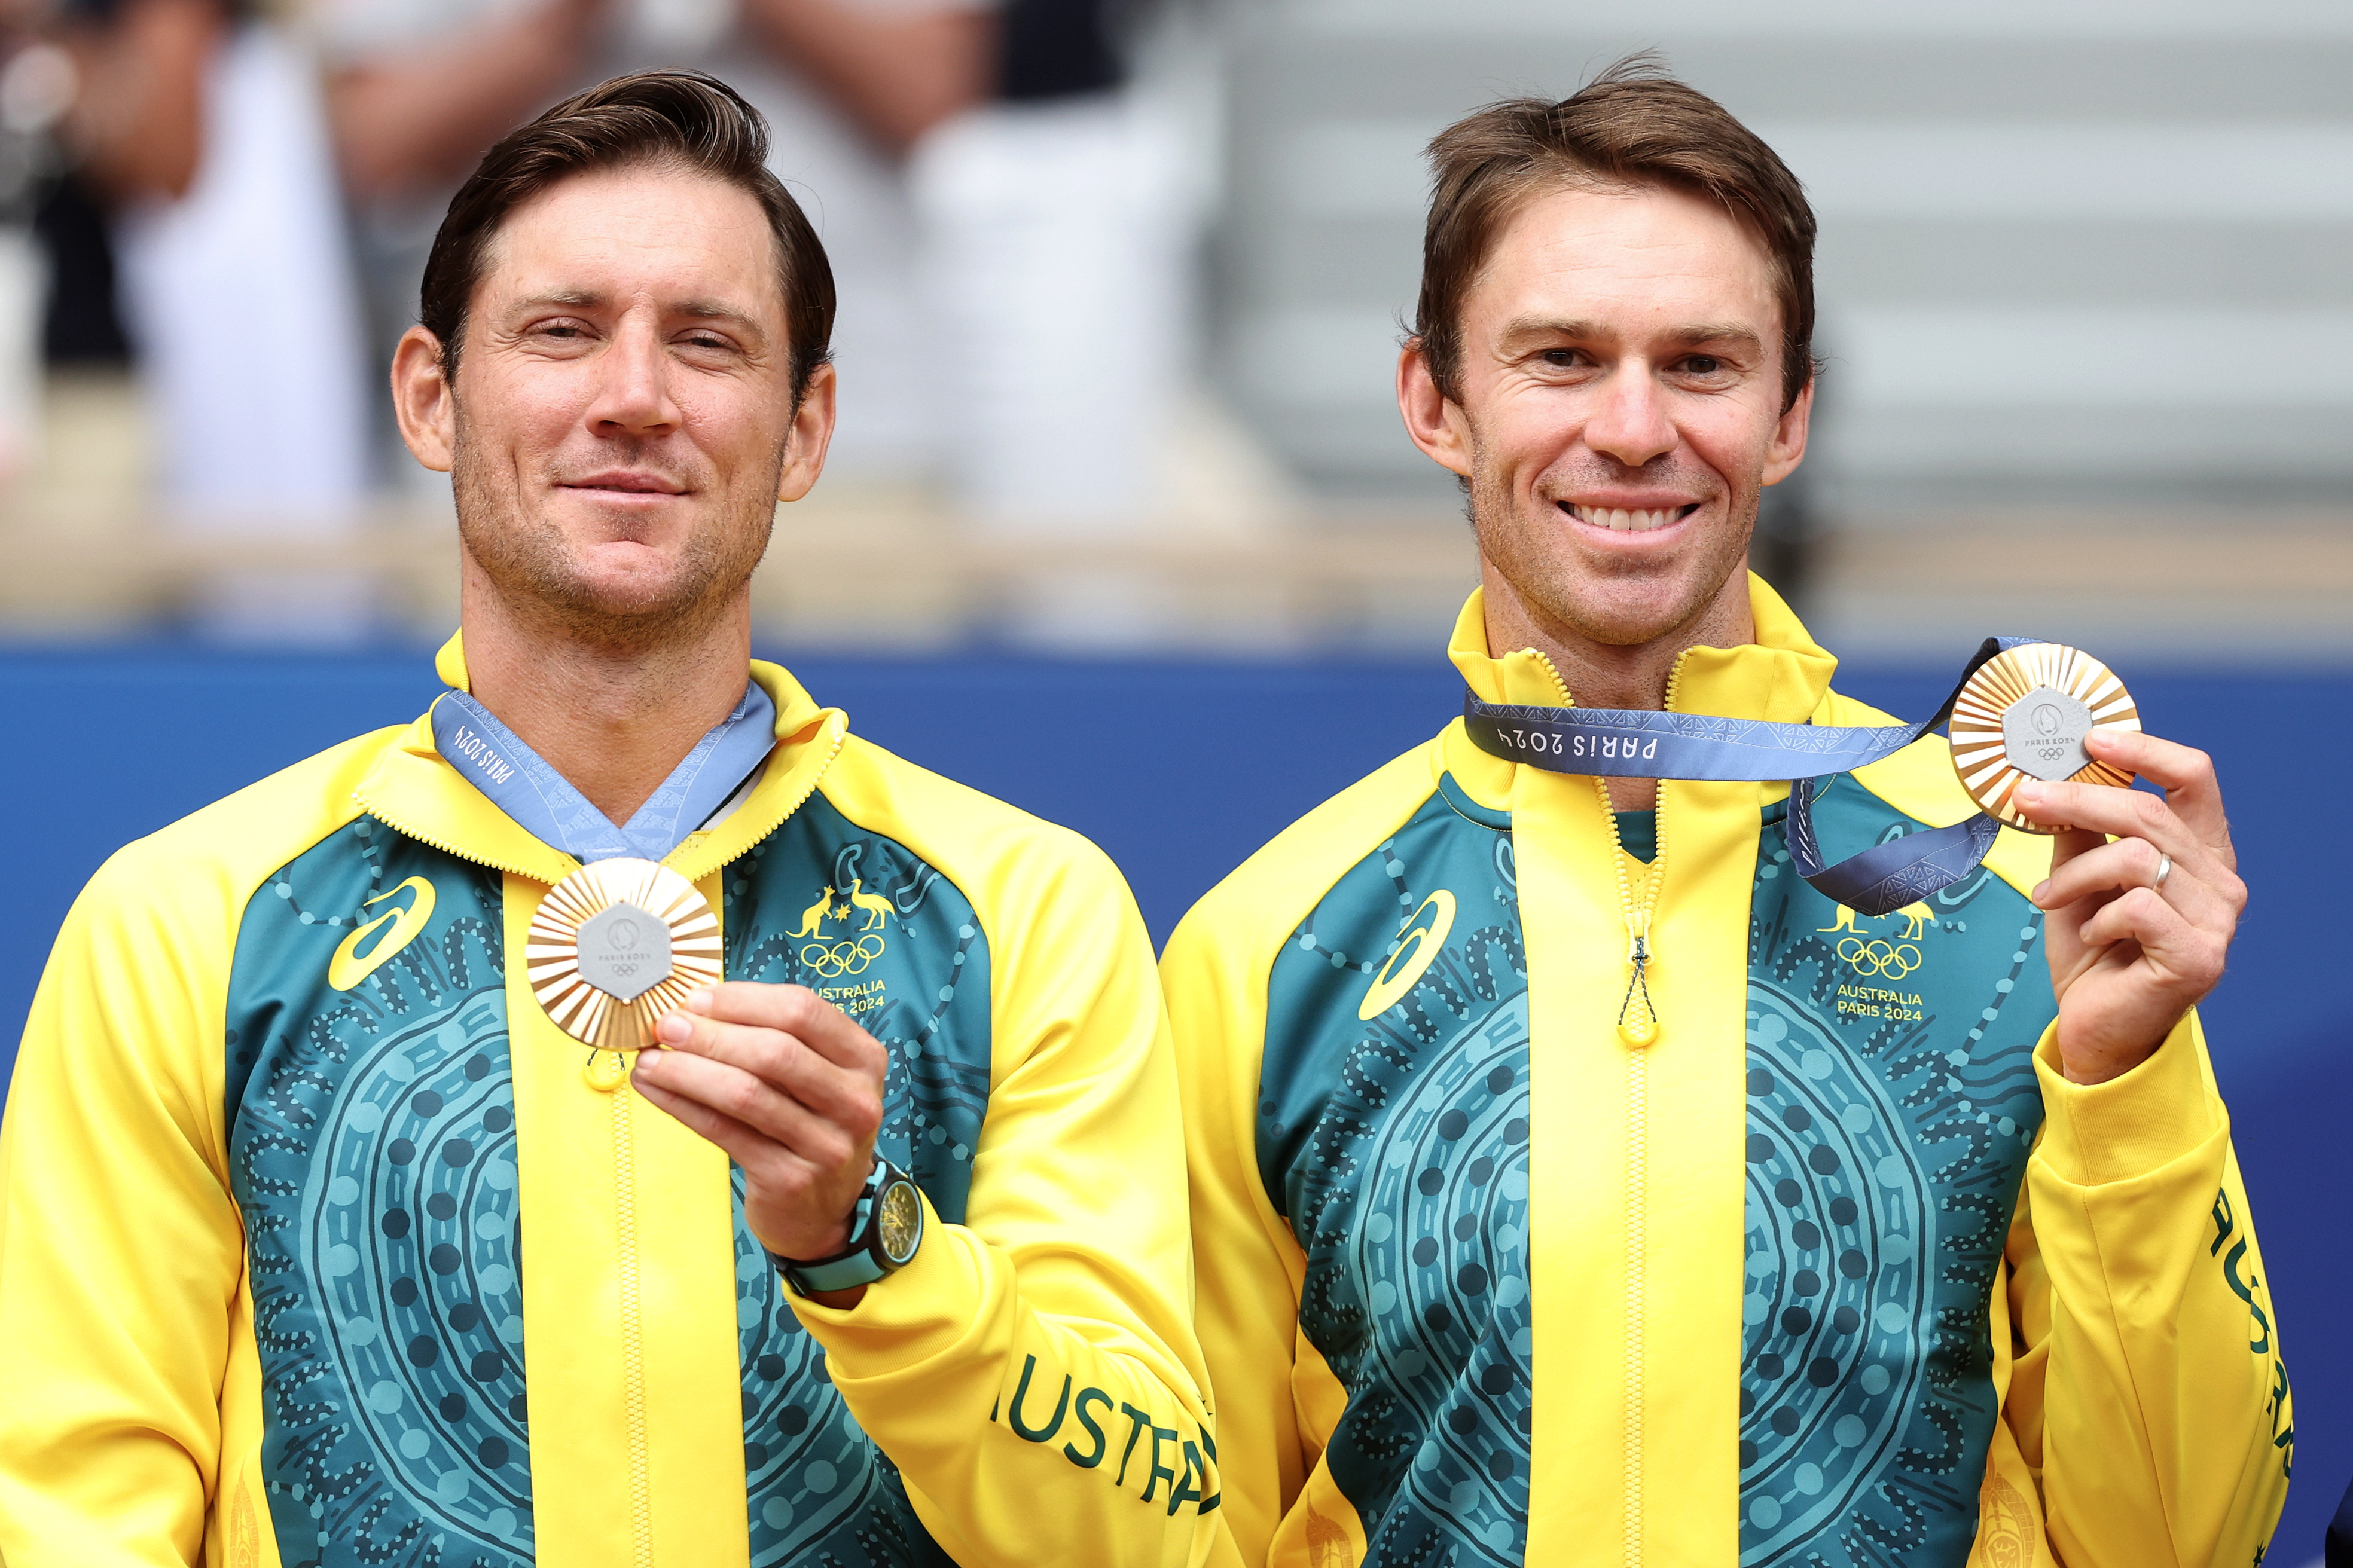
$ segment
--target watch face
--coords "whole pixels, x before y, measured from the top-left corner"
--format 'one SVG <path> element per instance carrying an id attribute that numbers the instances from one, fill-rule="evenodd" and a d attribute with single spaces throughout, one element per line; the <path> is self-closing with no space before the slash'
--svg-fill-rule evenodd
<path id="1" fill-rule="evenodd" d="M 893 1267 L 903 1266 L 913 1255 L 920 1240 L 923 1224 L 921 1194 L 912 1183 L 901 1178 L 886 1187 L 881 1197 L 878 1237 L 882 1253 Z"/>

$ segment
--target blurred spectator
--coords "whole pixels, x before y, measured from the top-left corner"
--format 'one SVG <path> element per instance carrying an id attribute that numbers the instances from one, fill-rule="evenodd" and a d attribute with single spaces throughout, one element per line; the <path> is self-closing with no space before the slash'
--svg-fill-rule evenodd
<path id="1" fill-rule="evenodd" d="M 995 100 L 943 126 L 916 151 L 910 175 L 923 226 L 928 293 L 942 331 L 953 409 L 944 448 L 955 494 L 988 528 L 1058 531 L 1140 527 L 1153 509 L 1150 475 L 1182 371 L 1192 227 L 1181 196 L 1181 147 L 1169 120 L 1133 92 L 1114 22 L 1126 21 L 1102 0 L 1009 0 L 1001 16 Z"/>
<path id="2" fill-rule="evenodd" d="M 21 18 L 0 9 L 0 485 L 5 485 L 26 463 L 35 437 L 41 365 L 39 329 L 44 301 L 44 267 L 33 227 L 48 132 L 69 93 L 70 65 L 58 50 L 34 42 Z"/>
<path id="3" fill-rule="evenodd" d="M 927 131 L 987 94 L 994 16 L 968 0 L 317 0 L 316 26 L 332 65 L 330 94 L 338 153 L 353 199 L 379 360 L 415 317 L 417 280 L 450 189 L 496 135 L 565 92 L 623 70 L 665 66 L 700 67 L 723 78 L 767 116 L 775 136 L 772 165 L 807 205 L 830 253 L 840 293 L 835 343 L 845 395 L 828 470 L 839 476 L 899 479 L 925 469 L 937 441 L 931 359 L 913 281 L 914 240 L 898 161 Z M 401 456 L 393 469 L 430 483 Z"/>
<path id="4" fill-rule="evenodd" d="M 942 479 L 964 507 L 996 527 L 1098 528 L 1143 510 L 1147 473 L 1182 358 L 1189 226 L 1179 214 L 1174 133 L 1132 101 L 1113 0 L 317 0 L 341 165 L 355 206 L 379 357 L 414 319 L 416 282 L 449 188 L 496 134 L 564 92 L 621 69 L 687 64 L 722 75 L 770 119 L 776 167 L 807 204 L 832 257 L 841 300 L 835 342 L 844 396 L 828 468 L 835 483 Z"/>
<path id="5" fill-rule="evenodd" d="M 167 516 L 188 527 L 335 531 L 349 526 L 366 489 L 363 345 L 315 75 L 308 59 L 281 30 L 228 0 L 70 0 L 61 28 L 79 81 L 68 130 L 81 177 L 111 210 L 117 297 L 159 433 L 159 478 Z"/>

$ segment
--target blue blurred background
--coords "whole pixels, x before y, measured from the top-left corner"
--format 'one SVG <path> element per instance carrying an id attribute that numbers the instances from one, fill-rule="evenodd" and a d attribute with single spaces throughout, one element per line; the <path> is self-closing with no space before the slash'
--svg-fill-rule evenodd
<path id="1" fill-rule="evenodd" d="M 2345 1311 L 2353 1163 L 2329 1154 L 2353 1096 L 2353 1020 L 2335 903 L 2353 876 L 2341 787 L 2353 758 L 2353 7 L 2339 0 L 1835 0 L 1455 1 L 1398 0 L 0 0 L 0 680 L 22 759 L 0 774 L 0 1057 L 72 891 L 114 846 L 353 731 L 414 716 L 458 602 L 448 493 L 392 439 L 383 372 L 447 196 L 491 137 L 559 96 L 624 68 L 700 64 L 737 85 L 775 126 L 773 165 L 812 214 L 838 273 L 842 425 L 818 491 L 783 511 L 753 596 L 760 642 L 883 744 L 1092 835 L 1126 868 L 1154 932 L 1284 822 L 1447 721 L 1458 693 L 1439 650 L 1474 566 L 1454 489 L 1397 428 L 1390 370 L 1418 278 L 1423 143 L 1471 107 L 1511 92 L 1561 97 L 1611 58 L 1647 46 L 1760 131 L 1804 181 L 1820 215 L 1820 397 L 1806 466 L 1768 496 L 1754 560 L 1847 663 L 1843 687 L 1897 713 L 1923 714 L 1983 635 L 2032 633 L 2094 648 L 2128 678 L 2152 726 L 2219 757 L 2255 899 L 2209 1018 L 2297 1382 L 2298 1474 L 2272 1563 L 2306 1568 L 2353 1465 L 2353 1326 Z"/>

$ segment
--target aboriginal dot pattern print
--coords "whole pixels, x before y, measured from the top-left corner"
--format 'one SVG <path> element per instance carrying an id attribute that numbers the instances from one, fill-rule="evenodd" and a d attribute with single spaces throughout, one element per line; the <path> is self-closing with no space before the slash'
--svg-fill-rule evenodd
<path id="1" fill-rule="evenodd" d="M 1753 890 L 1746 1069 L 1748 1110 L 1738 1500 L 1742 1564 L 1963 1566 L 1970 1550 L 1996 1404 L 1990 1379 L 1988 1299 L 2042 1111 L 2030 1053 L 2051 1015 L 2035 910 L 1986 871 L 1893 917 L 1842 912 L 1791 870 L 1778 805 L 1766 814 Z M 1307 1253 L 1300 1324 L 1349 1395 L 1326 1452 L 1332 1476 L 1364 1522 L 1370 1563 L 1517 1564 L 1525 1560 L 1534 1398 L 1530 1371 L 1529 1209 L 1528 1000 L 1508 816 L 1472 804 L 1447 779 L 1409 821 L 1338 881 L 1293 934 L 1271 974 L 1256 1154 L 1267 1193 Z M 1844 778 L 1814 805 L 1820 836 L 1847 854 L 1921 826 Z M 1444 889 L 1454 908 L 1431 959 L 1396 1003 L 1363 1022 L 1357 1009 Z"/>
<path id="2" fill-rule="evenodd" d="M 238 930 L 225 1043 L 232 1188 L 247 1226 L 264 1394 L 262 1470 L 280 1559 L 291 1568 L 392 1563 L 525 1568 L 534 1560 L 514 1113 L 508 1050 L 500 877 L 359 818 L 264 881 Z M 861 831 L 818 795 L 724 875 L 728 973 L 828 990 L 892 1050 L 881 1150 L 914 1176 L 944 1219 L 962 1219 L 990 1077 L 988 950 L 962 893 L 897 843 Z M 737 1173 L 735 1243 L 750 1560 L 756 1568 L 819 1562 L 849 1568 L 943 1568 L 949 1561 L 921 1528 L 896 1470 L 854 1424 L 744 1217 Z M 334 943 L 383 912 L 365 904 L 414 877 L 435 889 L 427 920 L 346 992 L 328 984 Z"/>

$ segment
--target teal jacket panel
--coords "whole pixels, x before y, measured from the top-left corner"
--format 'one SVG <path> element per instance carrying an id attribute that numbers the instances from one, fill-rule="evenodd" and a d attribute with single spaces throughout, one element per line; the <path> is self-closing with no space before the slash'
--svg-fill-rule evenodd
<path id="1" fill-rule="evenodd" d="M 359 817 L 267 879 L 237 931 L 226 1038 L 233 1186 L 248 1237 L 264 1391 L 264 1468 L 282 1562 L 329 1565 L 433 1562 L 516 1568 L 534 1561 L 512 1106 L 499 875 Z M 991 1049 L 987 945 L 961 891 L 896 842 L 857 826 L 818 795 L 725 872 L 727 971 L 734 978 L 807 984 L 839 1003 L 892 1050 L 881 1151 L 915 1176 L 943 1219 L 961 1221 L 987 1096 Z M 752 1562 L 761 1566 L 823 1561 L 862 1568 L 946 1563 L 917 1520 L 894 1468 L 855 1425 L 744 1215 L 736 1173 L 738 1307 Z M 869 911 L 817 897 L 855 879 L 892 901 L 893 920 L 871 931 Z"/>
<path id="2" fill-rule="evenodd" d="M 1754 882 L 1749 967 L 1746 1292 L 1740 1400 L 1742 1563 L 1963 1564 L 1970 1548 L 1997 1403 L 1991 1379 L 1989 1296 L 2042 1110 L 2031 1052 L 2055 1009 L 2042 978 L 2039 912 L 1990 872 L 1880 921 L 1844 912 L 1792 872 L 1778 805 L 1767 812 Z M 1532 1403 L 1529 1273 L 1529 1140 L 1527 975 L 1509 816 L 1474 805 L 1447 779 L 1397 832 L 1344 874 L 1296 931 L 1271 971 L 1256 1154 L 1268 1198 L 1307 1255 L 1300 1324 L 1349 1396 L 1324 1458 L 1366 1526 L 1370 1562 L 1519 1563 L 1525 1552 Z M 1843 777 L 1816 805 L 1817 828 L 1832 858 L 1925 826 Z M 1364 1022 L 1359 1003 L 1427 941 L 1440 949 L 1401 999 Z"/>

